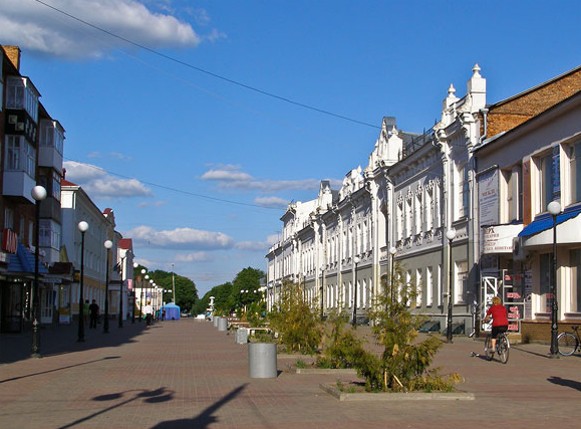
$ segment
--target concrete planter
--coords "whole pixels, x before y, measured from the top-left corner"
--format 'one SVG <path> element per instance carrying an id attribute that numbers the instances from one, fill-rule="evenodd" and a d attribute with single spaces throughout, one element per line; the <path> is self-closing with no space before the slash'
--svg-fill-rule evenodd
<path id="1" fill-rule="evenodd" d="M 218 325 L 218 323 L 221 318 L 220 316 L 214 316 L 213 321 L 214 328 L 215 327 L 219 326 Z"/>
<path id="2" fill-rule="evenodd" d="M 276 378 L 278 374 L 277 367 L 277 345 L 273 343 L 248 343 L 248 350 L 249 376 L 251 378 Z"/>
<path id="3" fill-rule="evenodd" d="M 248 330 L 245 328 L 237 328 L 235 332 L 235 342 L 238 344 L 246 344 L 248 341 Z"/>
<path id="4" fill-rule="evenodd" d="M 225 318 L 219 318 L 217 328 L 218 326 L 218 331 L 225 331 L 227 330 L 228 320 Z"/>

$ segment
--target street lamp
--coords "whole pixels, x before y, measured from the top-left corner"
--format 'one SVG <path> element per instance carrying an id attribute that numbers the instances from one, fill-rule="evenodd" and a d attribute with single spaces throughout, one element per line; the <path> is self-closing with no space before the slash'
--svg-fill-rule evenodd
<path id="1" fill-rule="evenodd" d="M 141 322 L 142 318 L 143 299 L 144 295 L 144 278 L 149 280 L 149 276 L 145 274 L 147 272 L 145 268 L 144 267 L 141 271 L 142 276 L 140 280 L 141 280 L 140 296 L 139 315 L 139 322 Z"/>
<path id="2" fill-rule="evenodd" d="M 561 213 L 561 204 L 557 201 L 553 201 L 548 204 L 547 209 L 552 216 L 553 220 L 553 250 L 552 273 L 551 291 L 552 297 L 551 326 L 551 334 L 550 357 L 553 358 L 558 358 L 558 343 L 557 339 L 558 333 L 558 312 L 557 289 L 556 285 L 557 281 L 557 215 Z"/>
<path id="3" fill-rule="evenodd" d="M 174 265 L 172 262 L 172 297 L 174 305 L 176 303 L 175 288 L 175 280 L 174 269 Z"/>
<path id="4" fill-rule="evenodd" d="M 127 257 L 127 253 L 124 254 L 126 255 L 121 258 L 120 270 L 120 279 L 119 302 L 119 316 L 118 327 L 121 328 L 123 327 L 123 302 L 124 294 L 123 296 L 124 276 L 125 269 L 124 264 L 125 258 Z"/>
<path id="5" fill-rule="evenodd" d="M 40 353 L 39 308 L 40 295 L 39 290 L 39 271 L 40 245 L 39 241 L 40 235 L 40 205 L 47 195 L 46 189 L 42 186 L 39 185 L 32 188 L 31 195 L 35 201 L 35 263 L 34 282 L 32 294 L 33 329 L 32 334 L 32 357 L 41 357 Z"/>
<path id="6" fill-rule="evenodd" d="M 109 298 L 108 300 L 109 294 L 109 268 L 110 252 L 113 245 L 112 240 L 107 240 L 104 242 L 104 246 L 106 249 L 106 270 L 105 293 L 105 304 L 104 315 L 103 332 L 108 334 L 109 330 Z"/>
<path id="7" fill-rule="evenodd" d="M 448 304 L 447 327 L 447 342 L 451 343 L 453 335 L 452 330 L 453 311 L 454 291 L 453 267 L 452 256 L 452 242 L 456 236 L 456 230 L 453 228 L 449 228 L 446 233 L 446 237 L 449 243 L 449 273 Z"/>
<path id="8" fill-rule="evenodd" d="M 390 246 L 389 252 L 391 256 L 391 260 L 390 281 L 390 293 L 391 303 L 389 304 L 393 305 L 395 301 L 396 297 L 395 290 L 394 291 L 395 283 L 395 255 L 397 251 L 396 247 L 392 246 L 391 248 Z"/>
<path id="9" fill-rule="evenodd" d="M 320 295 L 320 320 L 323 321 L 324 317 L 324 273 L 325 267 L 323 264 L 321 267 L 321 274 Z"/>
<path id="10" fill-rule="evenodd" d="M 357 274 L 357 268 L 359 261 L 360 263 L 360 259 L 357 255 L 353 258 L 354 266 L 354 286 L 353 307 L 353 311 L 352 324 L 355 328 L 356 326 L 357 304 L 358 295 Z"/>
<path id="11" fill-rule="evenodd" d="M 85 232 L 89 229 L 89 225 L 86 221 L 82 221 L 78 223 L 78 228 L 81 233 L 81 266 L 80 279 L 79 302 L 79 314 L 78 337 L 78 342 L 85 342 L 84 333 L 84 316 L 83 312 L 84 308 L 83 289 L 84 283 L 84 254 Z"/>

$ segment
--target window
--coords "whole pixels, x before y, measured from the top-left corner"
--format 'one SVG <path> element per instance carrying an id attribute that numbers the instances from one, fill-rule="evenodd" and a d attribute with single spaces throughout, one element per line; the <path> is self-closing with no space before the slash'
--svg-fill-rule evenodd
<path id="1" fill-rule="evenodd" d="M 30 80 L 24 77 L 12 76 L 8 76 L 6 84 L 6 107 L 10 109 L 24 109 L 33 119 L 36 123 L 38 120 L 38 102 L 39 94 L 30 81 Z"/>
<path id="2" fill-rule="evenodd" d="M 581 312 L 581 249 L 575 249 L 571 251 L 571 291 L 570 312 Z"/>
<path id="3" fill-rule="evenodd" d="M 41 247 L 49 247 L 54 249 L 59 250 L 61 246 L 61 226 L 53 221 L 49 219 L 41 219 L 39 223 L 39 241 Z"/>
<path id="4" fill-rule="evenodd" d="M 424 228 L 427 232 L 432 229 L 433 215 L 433 188 L 431 188 L 426 192 L 425 205 L 425 220 Z"/>
<path id="5" fill-rule="evenodd" d="M 6 171 L 13 171 L 24 172 L 34 179 L 35 176 L 35 166 L 36 152 L 33 146 L 28 143 L 22 136 L 16 136 L 10 135 L 6 137 L 6 160 L 5 167 Z"/>
<path id="6" fill-rule="evenodd" d="M 468 179 L 469 170 L 467 165 L 462 165 L 457 167 L 455 181 L 455 214 L 457 219 L 459 219 L 467 217 L 469 213 L 469 177 Z"/>
<path id="7" fill-rule="evenodd" d="M 546 211 L 547 205 L 552 201 L 560 199 L 560 165 L 559 146 L 555 146 L 551 152 L 540 158 L 539 163 L 540 175 L 539 173 L 540 185 L 539 195 L 540 197 L 540 207 L 538 208 L 538 212 L 542 212 Z"/>
<path id="8" fill-rule="evenodd" d="M 552 266 L 553 252 L 549 253 L 545 253 L 540 255 L 540 289 L 541 301 L 540 312 L 549 312 L 552 307 L 552 296 L 550 292 L 553 279 L 553 271 Z"/>
<path id="9" fill-rule="evenodd" d="M 415 214 L 415 233 L 419 235 L 422 231 L 423 224 L 422 226 L 423 212 L 424 208 L 422 204 L 422 196 L 421 191 L 418 191 L 418 194 L 416 195 Z"/>
<path id="10" fill-rule="evenodd" d="M 464 303 L 464 299 L 467 285 L 468 273 L 468 264 L 465 260 L 463 261 L 458 261 L 455 263 L 454 282 L 455 280 L 454 299 L 454 303 L 457 304 Z"/>
<path id="11" fill-rule="evenodd" d="M 4 213 L 4 228 L 10 229 L 14 230 L 14 211 L 10 208 L 5 208 Z"/>
<path id="12" fill-rule="evenodd" d="M 571 189 L 570 194 L 571 202 L 581 202 L 581 140 L 569 146 L 570 180 L 570 185 Z"/>
<path id="13" fill-rule="evenodd" d="M 433 267 L 430 266 L 426 267 L 426 293 L 425 302 L 426 306 L 432 306 L 433 302 L 433 275 L 432 268 Z"/>
<path id="14" fill-rule="evenodd" d="M 522 220 L 522 181 L 521 166 L 519 165 L 514 167 L 508 172 L 506 173 L 507 177 L 507 190 L 506 194 L 508 223 L 517 220 Z"/>

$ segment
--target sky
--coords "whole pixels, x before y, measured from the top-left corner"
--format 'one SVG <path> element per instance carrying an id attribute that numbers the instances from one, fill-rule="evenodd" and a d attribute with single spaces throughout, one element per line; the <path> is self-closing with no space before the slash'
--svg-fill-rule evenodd
<path id="1" fill-rule="evenodd" d="M 337 190 L 348 171 L 367 164 L 384 116 L 394 116 L 401 131 L 421 133 L 440 119 L 442 102 L 452 83 L 461 98 L 476 63 L 487 80 L 487 103 L 493 104 L 581 65 L 581 8 L 578 1 L 465 1 L 223 0 L 0 0 L 0 45 L 18 45 L 22 50 L 21 73 L 31 78 L 48 113 L 65 127 L 65 178 L 81 186 L 100 209 L 113 208 L 119 233 L 133 240 L 136 261 L 149 268 L 175 272 L 194 281 L 200 297 L 214 286 L 231 281 L 246 266 L 266 270 L 265 256 L 271 244 L 279 239 L 282 227 L 280 219 L 291 201 L 315 200 L 321 180 L 331 180 Z"/>

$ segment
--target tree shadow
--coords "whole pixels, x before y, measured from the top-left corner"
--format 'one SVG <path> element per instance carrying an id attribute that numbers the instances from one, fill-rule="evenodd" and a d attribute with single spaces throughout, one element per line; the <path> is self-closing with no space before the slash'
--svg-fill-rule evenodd
<path id="1" fill-rule="evenodd" d="M 562 386 L 568 387 L 576 390 L 581 391 L 581 382 L 573 380 L 565 379 L 564 379 L 560 377 L 552 376 L 547 379 L 550 383 L 556 384 Z"/>
<path id="2" fill-rule="evenodd" d="M 169 421 L 161 422 L 150 429 L 193 429 L 191 428 L 202 429 L 207 428 L 211 425 L 217 422 L 217 418 L 214 414 L 214 412 L 233 399 L 237 396 L 246 388 L 247 384 L 244 384 L 233 390 L 221 399 L 210 406 L 197 416 L 191 419 L 180 419 Z"/>

